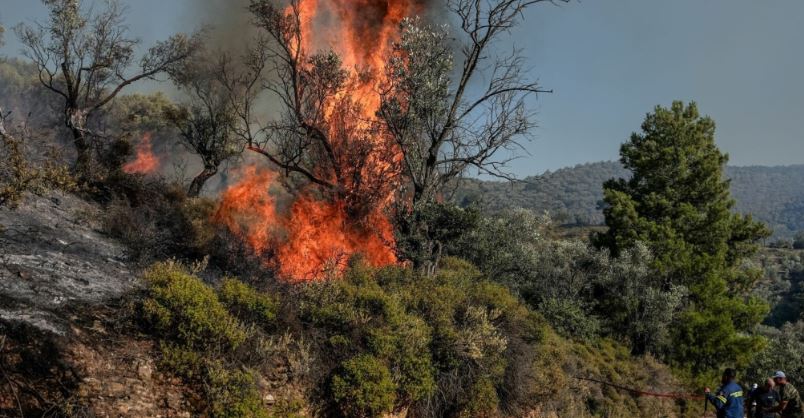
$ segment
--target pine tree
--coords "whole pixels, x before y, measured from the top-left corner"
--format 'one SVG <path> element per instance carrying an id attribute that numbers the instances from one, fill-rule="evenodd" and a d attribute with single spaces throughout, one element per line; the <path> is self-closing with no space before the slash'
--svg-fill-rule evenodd
<path id="1" fill-rule="evenodd" d="M 654 113 L 648 114 L 642 126 L 642 132 L 632 134 L 631 139 L 621 146 L 621 163 L 633 173 L 631 179 L 612 179 L 604 184 L 605 216 L 608 231 L 594 236 L 597 246 L 608 248 L 615 255 L 642 242 L 649 246 L 655 257 L 652 267 L 655 273 L 661 276 L 668 287 L 680 285 L 689 288 L 689 297 L 673 326 L 673 347 L 666 347 L 665 354 L 671 363 L 697 373 L 721 366 L 744 363 L 762 343 L 762 339 L 746 335 L 763 317 L 768 310 L 764 304 L 748 297 L 747 293 L 759 277 L 759 271 L 744 268 L 743 261 L 757 250 L 757 241 L 769 235 L 768 229 L 748 216 L 732 213 L 734 202 L 730 195 L 729 182 L 722 173 L 729 156 L 720 152 L 715 143 L 715 123 L 711 118 L 700 116 L 696 105 L 674 102 L 670 108 L 656 107 Z"/>

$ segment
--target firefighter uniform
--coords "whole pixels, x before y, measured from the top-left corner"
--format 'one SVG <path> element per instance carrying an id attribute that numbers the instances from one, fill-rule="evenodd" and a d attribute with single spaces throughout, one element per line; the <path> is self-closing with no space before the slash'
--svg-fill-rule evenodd
<path id="1" fill-rule="evenodd" d="M 719 388 L 716 394 L 709 393 L 706 395 L 708 400 L 713 404 L 716 409 L 718 418 L 744 418 L 744 404 L 743 391 L 742 387 L 732 380 Z"/>

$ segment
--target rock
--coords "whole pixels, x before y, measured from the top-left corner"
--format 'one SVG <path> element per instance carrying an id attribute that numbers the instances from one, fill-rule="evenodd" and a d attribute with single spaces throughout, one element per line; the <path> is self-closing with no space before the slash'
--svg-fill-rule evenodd
<path id="1" fill-rule="evenodd" d="M 274 395 L 270 394 L 266 394 L 263 399 L 266 405 L 274 405 L 276 402 Z"/>
<path id="2" fill-rule="evenodd" d="M 140 379 L 145 381 L 149 381 L 152 377 L 153 373 L 153 368 L 150 364 L 146 363 L 140 363 L 137 368 L 137 373 Z"/>
<path id="3" fill-rule="evenodd" d="M 47 331 L 57 330 L 57 334 L 63 333 L 66 321 L 55 312 L 59 308 L 82 305 L 100 305 L 107 301 L 118 298 L 132 290 L 138 282 L 130 267 L 116 260 L 127 260 L 125 246 L 94 230 L 82 216 L 92 219 L 100 216 L 86 214 L 100 214 L 100 207 L 69 194 L 53 193 L 50 197 L 26 196 L 17 209 L 0 208 L 0 272 L 0 296 L 6 302 L 0 315 L 0 320 L 22 322 Z"/>

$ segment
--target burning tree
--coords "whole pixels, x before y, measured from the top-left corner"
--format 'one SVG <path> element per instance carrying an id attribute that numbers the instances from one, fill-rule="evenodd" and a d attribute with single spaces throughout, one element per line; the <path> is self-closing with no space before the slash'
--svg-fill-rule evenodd
<path id="1" fill-rule="evenodd" d="M 541 1 L 508 0 L 491 2 L 462 0 L 449 1 L 449 8 L 457 14 L 468 41 L 459 78 L 453 81 L 454 61 L 447 28 L 428 25 L 410 17 L 426 12 L 426 0 L 347 1 L 343 0 L 293 0 L 283 9 L 270 0 L 253 0 L 250 9 L 263 35 L 250 57 L 265 60 L 267 75 L 259 85 L 281 103 L 281 117 L 252 130 L 255 123 L 250 112 L 240 112 L 241 135 L 250 150 L 265 157 L 281 174 L 284 185 L 295 196 L 288 215 L 277 215 L 274 202 L 244 192 L 260 177 L 264 182 L 258 190 L 263 194 L 274 177 L 254 171 L 225 195 L 219 218 L 240 232 L 245 233 L 255 248 L 272 251 L 281 274 L 290 277 L 320 277 L 328 265 L 340 271 L 349 256 L 362 252 L 371 264 L 380 265 L 397 261 L 391 212 L 412 213 L 420 206 L 435 199 L 444 186 L 473 167 L 490 174 L 511 177 L 502 171 L 505 161 L 493 159 L 499 150 L 515 148 L 533 125 L 524 98 L 540 91 L 535 83 L 524 80 L 521 58 L 517 52 L 497 58 L 486 49 L 517 22 L 524 8 Z M 466 91 L 491 58 L 489 84 L 480 96 L 471 99 Z M 235 217 L 258 212 L 271 220 L 243 227 Z M 283 230 L 278 239 L 265 235 L 265 227 Z M 402 232 L 420 233 L 424 226 L 416 225 Z M 320 44 L 334 45 L 334 50 L 316 50 Z M 327 24 L 335 16 L 337 25 Z"/>
<path id="2" fill-rule="evenodd" d="M 115 1 L 108 2 L 106 8 L 97 13 L 82 10 L 80 0 L 42 0 L 50 13 L 50 21 L 32 26 L 21 24 L 14 28 L 22 43 L 27 47 L 25 54 L 38 68 L 39 81 L 46 89 L 63 98 L 64 123 L 71 132 L 77 153 L 76 170 L 82 177 L 89 174 L 93 148 L 87 122 L 92 115 L 112 101 L 124 88 L 140 80 L 151 79 L 161 73 L 169 71 L 176 65 L 189 56 L 196 44 L 196 39 L 181 35 L 176 35 L 152 47 L 140 60 L 136 71 L 131 71 L 135 61 L 135 49 L 140 41 L 127 37 L 127 30 L 123 20 L 123 8 Z"/>

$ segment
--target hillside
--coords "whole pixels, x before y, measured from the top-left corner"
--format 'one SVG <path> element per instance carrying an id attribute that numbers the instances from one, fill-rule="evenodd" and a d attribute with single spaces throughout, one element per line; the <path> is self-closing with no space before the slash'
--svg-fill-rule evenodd
<path id="1" fill-rule="evenodd" d="M 561 223 L 587 225 L 597 225 L 603 222 L 602 212 L 597 208 L 602 197 L 602 183 L 610 178 L 627 176 L 628 172 L 617 162 L 598 162 L 579 165 L 527 178 L 519 183 L 514 183 L 468 179 L 455 195 L 455 201 L 463 205 L 478 201 L 485 208 L 493 212 L 508 208 L 526 208 L 538 211 L 547 211 Z M 732 193 L 737 202 L 736 209 L 744 213 L 750 213 L 772 227 L 777 237 L 791 237 L 796 231 L 804 230 L 804 165 L 772 167 L 759 166 L 741 167 L 732 166 L 727 168 L 727 173 L 732 182 Z"/>
<path id="2" fill-rule="evenodd" d="M 276 283 L 266 272 L 245 282 L 217 277 L 212 265 L 191 268 L 170 260 L 145 269 L 130 256 L 137 251 L 106 234 L 103 220 L 114 215 L 101 205 L 70 194 L 54 192 L 43 196 L 28 195 L 16 210 L 0 209 L 0 324 L 0 416 L 185 416 L 258 417 L 359 416 L 333 409 L 350 407 L 351 394 L 364 390 L 383 408 L 396 413 L 371 412 L 370 417 L 473 416 L 477 408 L 511 408 L 506 416 L 642 416 L 653 410 L 669 417 L 700 416 L 699 404 L 622 392 L 587 378 L 659 392 L 692 391 L 691 386 L 650 355 L 632 355 L 628 347 L 607 337 L 581 341 L 558 334 L 541 315 L 529 309 L 503 287 L 486 280 L 467 262 L 445 259 L 440 275 L 425 279 L 404 268 L 377 270 L 355 267 L 342 280 L 297 288 Z M 341 396 L 333 382 L 343 376 L 349 384 Z M 473 378 L 459 374 L 482 376 L 484 387 L 473 384 Z M 494 386 L 504 389 L 506 397 L 498 400 Z M 358 368 L 354 375 L 347 373 L 351 364 Z"/>

